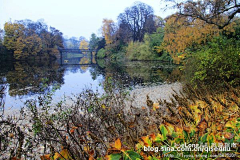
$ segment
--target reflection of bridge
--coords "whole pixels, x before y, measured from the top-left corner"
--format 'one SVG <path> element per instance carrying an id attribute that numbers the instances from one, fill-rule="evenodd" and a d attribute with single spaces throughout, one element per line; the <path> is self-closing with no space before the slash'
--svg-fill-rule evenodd
<path id="1" fill-rule="evenodd" d="M 85 63 L 82 64 L 90 64 L 95 63 L 95 57 L 97 50 L 89 49 L 72 49 L 62 48 L 58 48 L 59 52 L 60 52 L 60 56 L 61 64 L 68 64 L 69 61 L 74 59 L 75 61 L 79 60 L 79 63 L 77 64 L 81 64 L 81 63 L 84 57 L 86 60 L 86 57 L 89 58 L 89 61 L 86 61 L 85 59 Z"/>

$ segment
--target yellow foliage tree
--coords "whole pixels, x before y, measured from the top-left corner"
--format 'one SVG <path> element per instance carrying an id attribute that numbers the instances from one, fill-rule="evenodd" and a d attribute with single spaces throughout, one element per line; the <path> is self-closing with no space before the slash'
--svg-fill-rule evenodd
<path id="1" fill-rule="evenodd" d="M 107 45 L 112 43 L 114 38 L 112 37 L 114 37 L 115 29 L 115 25 L 113 20 L 109 19 L 103 19 L 102 34 L 104 37 Z"/>
<path id="2" fill-rule="evenodd" d="M 212 39 L 214 36 L 218 36 L 223 30 L 228 31 L 232 31 L 234 23 L 231 24 L 226 27 L 222 30 L 220 30 L 217 26 L 213 24 L 209 24 L 199 19 L 190 20 L 189 18 L 185 17 L 179 17 L 175 15 L 171 15 L 167 20 L 165 28 L 165 32 L 164 41 L 161 46 L 157 47 L 157 51 L 166 50 L 170 54 L 175 61 L 176 62 L 180 62 L 183 57 L 184 59 L 186 49 L 192 47 L 190 48 L 195 48 L 199 46 L 200 45 L 204 45 L 207 41 Z"/>
<path id="3" fill-rule="evenodd" d="M 80 45 L 79 49 L 88 49 L 89 48 L 89 44 L 86 40 L 82 40 L 80 43 Z"/>
<path id="4" fill-rule="evenodd" d="M 88 49 L 89 48 L 89 44 L 86 40 L 82 40 L 80 43 L 80 45 L 79 49 Z M 88 53 L 84 51 L 81 53 L 85 54 Z"/>
<path id="5" fill-rule="evenodd" d="M 17 23 L 11 23 L 7 22 L 6 24 L 5 22 L 4 29 L 6 34 L 4 38 L 4 43 L 5 47 L 9 50 L 13 50 L 14 54 L 14 56 L 16 59 L 25 58 L 30 55 L 35 55 L 42 50 L 42 41 L 40 37 L 36 34 L 32 34 L 31 36 L 27 36 L 23 33 L 27 30 L 26 29 L 24 26 L 24 25 Z"/>

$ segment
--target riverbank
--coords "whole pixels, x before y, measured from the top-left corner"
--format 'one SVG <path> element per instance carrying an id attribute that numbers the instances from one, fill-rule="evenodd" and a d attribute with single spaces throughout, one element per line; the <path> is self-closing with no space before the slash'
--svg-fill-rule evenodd
<path id="1" fill-rule="evenodd" d="M 130 99 L 133 101 L 131 101 L 134 105 L 136 107 L 147 107 L 147 101 L 146 103 L 147 97 L 148 95 L 150 100 L 151 99 L 154 102 L 158 102 L 158 100 L 165 100 L 169 102 L 170 102 L 170 98 L 172 98 L 172 94 L 180 92 L 182 88 L 182 84 L 180 82 L 176 82 L 174 83 L 168 83 L 170 84 L 164 83 L 160 85 L 153 86 L 137 87 L 130 92 Z"/>
<path id="2" fill-rule="evenodd" d="M 91 90 L 86 90 L 76 97 L 75 103 L 72 106 L 60 104 L 54 107 L 48 103 L 48 95 L 39 99 L 39 107 L 34 103 L 31 102 L 25 105 L 29 109 L 23 112 L 21 120 L 17 118 L 10 119 L 6 119 L 3 123 L 1 127 L 6 142 L 26 145 L 27 147 L 20 146 L 21 150 L 16 149 L 17 154 L 21 156 L 39 157 L 49 159 L 52 155 L 55 159 L 61 158 L 61 154 L 67 159 L 88 159 L 91 157 L 107 157 L 116 155 L 119 157 L 136 155 L 142 160 L 144 156 L 159 159 L 167 154 L 163 152 L 155 153 L 145 151 L 143 146 L 158 147 L 162 146 L 166 144 L 172 147 L 173 144 L 181 145 L 185 142 L 187 145 L 192 144 L 205 143 L 209 144 L 212 143 L 218 144 L 221 142 L 228 143 L 237 142 L 239 139 L 238 123 L 239 119 L 239 90 L 235 89 L 230 86 L 226 86 L 224 93 L 212 96 L 207 94 L 201 94 L 208 92 L 204 89 L 198 91 L 189 86 L 184 86 L 184 93 L 180 95 L 173 94 L 175 90 L 178 94 L 183 87 L 181 83 L 177 83 L 163 84 L 158 86 L 138 87 L 126 94 L 127 91 L 110 91 L 104 95 L 100 95 Z M 208 155 L 199 151 L 188 153 L 191 155 L 201 154 Z M 230 152 L 225 152 L 235 154 L 236 147 L 232 147 Z M 172 152 L 171 155 L 175 158 L 179 152 Z M 22 125 L 28 120 L 29 125 Z M 21 123 L 21 128 L 17 126 Z M 185 152 L 180 152 L 180 154 L 185 154 Z M 10 137 L 16 137 L 14 140 Z M 231 115 L 231 119 L 227 118 Z M 128 112 L 123 112 L 127 109 Z"/>

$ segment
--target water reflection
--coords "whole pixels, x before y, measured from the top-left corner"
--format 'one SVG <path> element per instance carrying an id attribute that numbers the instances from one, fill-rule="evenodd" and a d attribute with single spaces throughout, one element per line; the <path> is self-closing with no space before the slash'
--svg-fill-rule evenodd
<path id="1" fill-rule="evenodd" d="M 6 77 L 8 85 L 8 94 L 11 96 L 32 95 L 41 93 L 45 92 L 49 90 L 51 86 L 56 84 L 61 85 L 64 83 L 63 77 L 64 73 L 64 69 L 61 69 L 58 63 L 54 62 L 44 61 L 46 62 L 37 62 L 39 63 L 34 62 L 30 63 L 22 62 L 15 62 L 13 65 L 14 70 L 9 70 L 6 75 Z"/>
<path id="2" fill-rule="evenodd" d="M 99 67 L 91 71 L 92 76 L 95 77 L 101 74 L 103 74 L 106 80 L 110 77 L 111 77 L 115 80 L 116 80 L 125 86 L 145 85 L 149 85 L 157 83 L 169 82 L 169 83 L 178 81 L 181 74 L 179 68 L 175 65 L 170 64 L 157 61 L 146 62 L 142 61 L 138 61 L 128 62 L 130 61 L 119 63 L 107 63 L 103 61 L 105 60 L 98 60 L 97 63 Z"/>
<path id="3" fill-rule="evenodd" d="M 62 100 L 64 96 L 66 97 L 70 97 L 74 94 L 80 93 L 84 88 L 89 87 L 94 89 L 104 90 L 98 85 L 105 82 L 110 77 L 116 82 L 125 87 L 158 83 L 167 82 L 175 82 L 179 76 L 180 72 L 176 67 L 170 64 L 165 64 L 158 62 L 141 62 L 107 63 L 103 60 L 99 60 L 94 64 L 89 65 L 89 59 L 85 57 L 81 57 L 78 61 L 78 65 L 62 65 L 58 62 L 45 61 L 37 62 L 18 62 L 2 64 L 0 66 L 0 86 L 7 86 L 4 90 L 5 95 L 0 95 L 0 100 L 5 102 L 6 106 L 18 108 L 23 105 L 24 101 L 28 99 L 35 98 L 40 94 L 48 92 L 55 85 L 61 86 L 55 93 L 53 98 L 55 102 Z"/>

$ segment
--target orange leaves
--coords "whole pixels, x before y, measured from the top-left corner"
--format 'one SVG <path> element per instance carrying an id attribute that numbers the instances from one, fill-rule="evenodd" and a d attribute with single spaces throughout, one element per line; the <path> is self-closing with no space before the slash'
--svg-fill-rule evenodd
<path id="1" fill-rule="evenodd" d="M 115 147 L 116 149 L 121 150 L 121 142 L 119 138 L 115 141 Z"/>
<path id="2" fill-rule="evenodd" d="M 160 108 L 159 103 L 153 103 L 153 109 L 154 111 Z"/>
<path id="3" fill-rule="evenodd" d="M 114 143 L 110 144 L 111 148 L 107 151 L 109 151 L 113 153 L 118 153 L 124 151 L 125 151 L 125 149 L 122 145 L 121 140 L 118 138 Z"/>
<path id="4" fill-rule="evenodd" d="M 70 134 L 73 134 L 75 130 L 79 128 L 80 127 L 82 127 L 82 124 L 80 124 L 76 126 L 72 126 L 70 130 Z"/>
<path id="5" fill-rule="evenodd" d="M 144 146 L 151 146 L 152 144 L 152 143 L 148 136 L 144 136 L 140 138 L 143 140 L 144 144 Z"/>
<path id="6" fill-rule="evenodd" d="M 164 41 L 163 45 L 165 49 L 166 50 L 170 53 L 173 58 L 177 60 L 177 59 L 180 60 L 185 57 L 182 55 L 179 56 L 178 53 L 184 53 L 186 49 L 186 48 L 205 43 L 207 39 L 213 37 L 213 36 L 218 34 L 219 31 L 217 27 L 213 25 L 209 24 L 197 19 L 190 23 L 186 17 L 177 18 L 177 17 L 173 15 L 167 19 L 167 21 L 165 29 L 166 33 L 164 37 Z"/>
<path id="7" fill-rule="evenodd" d="M 78 130 L 78 127 L 74 126 L 73 126 L 70 131 L 70 132 L 72 135 L 77 128 Z"/>
<path id="8" fill-rule="evenodd" d="M 50 155 L 51 154 L 47 154 L 40 157 L 41 160 L 56 160 L 61 159 L 72 160 L 72 159 L 68 150 L 67 149 L 63 149 L 60 153 L 58 152 L 56 152 L 52 158 Z"/>
<path id="9" fill-rule="evenodd" d="M 204 119 L 198 124 L 197 128 L 199 128 L 199 131 L 203 133 L 204 131 L 205 133 L 205 131 L 208 127 L 208 125 L 205 119 Z"/>
<path id="10" fill-rule="evenodd" d="M 11 132 L 9 135 L 10 138 L 13 138 L 14 136 L 13 132 L 12 134 Z"/>
<path id="11" fill-rule="evenodd" d="M 72 159 L 68 150 L 67 149 L 63 149 L 60 153 L 56 152 L 54 156 L 54 160 L 57 159 L 61 158 L 60 159 L 62 158 L 67 159 L 67 160 Z"/>
<path id="12" fill-rule="evenodd" d="M 48 154 L 46 155 L 40 156 L 40 159 L 43 160 L 50 160 L 51 159 L 50 154 Z"/>

